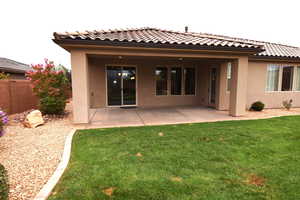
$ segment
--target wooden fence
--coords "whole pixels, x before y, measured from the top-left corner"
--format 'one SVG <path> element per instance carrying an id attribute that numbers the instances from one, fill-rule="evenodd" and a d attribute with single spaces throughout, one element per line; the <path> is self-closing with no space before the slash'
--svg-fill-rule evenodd
<path id="1" fill-rule="evenodd" d="M 27 80 L 0 80 L 0 108 L 9 114 L 19 113 L 30 109 L 37 108 L 38 100 L 34 95 L 31 88 L 31 83 Z"/>

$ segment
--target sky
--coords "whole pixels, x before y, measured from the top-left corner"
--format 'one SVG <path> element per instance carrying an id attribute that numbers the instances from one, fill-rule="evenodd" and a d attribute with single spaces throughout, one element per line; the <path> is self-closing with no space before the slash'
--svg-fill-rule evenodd
<path id="1" fill-rule="evenodd" d="M 191 0 L 151 0 L 147 1 L 139 0 L 122 0 L 118 1 L 112 0 L 79 0 L 2 0 L 0 3 L 0 57 L 5 57 L 28 64 L 33 64 L 42 63 L 45 58 L 70 68 L 70 54 L 52 41 L 54 32 L 94 30 L 122 28 L 128 28 L 151 27 L 177 31 L 184 31 L 185 26 L 189 26 L 189 31 L 210 33 L 280 43 L 300 47 L 300 30 L 299 21 L 300 17 L 299 12 L 300 2 L 296 0 L 251 0 L 247 1 L 239 0 L 207 0 L 209 1 L 199 0 L 195 1 Z"/>

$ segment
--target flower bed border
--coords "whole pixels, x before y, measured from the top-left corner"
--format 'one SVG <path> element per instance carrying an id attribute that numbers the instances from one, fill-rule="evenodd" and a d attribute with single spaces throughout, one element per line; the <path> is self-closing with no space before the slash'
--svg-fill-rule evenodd
<path id="1" fill-rule="evenodd" d="M 74 135 L 77 130 L 78 129 L 72 129 L 68 135 L 65 142 L 63 154 L 62 158 L 58 166 L 48 181 L 43 187 L 37 195 L 35 196 L 34 200 L 46 200 L 50 195 L 52 191 L 60 179 L 68 165 L 70 158 L 71 153 L 72 141 Z"/>

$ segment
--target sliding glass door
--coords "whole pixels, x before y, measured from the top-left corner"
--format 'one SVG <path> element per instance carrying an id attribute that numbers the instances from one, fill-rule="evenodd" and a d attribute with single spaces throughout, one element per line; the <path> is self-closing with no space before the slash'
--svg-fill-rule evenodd
<path id="1" fill-rule="evenodd" d="M 107 69 L 107 92 L 108 106 L 123 106 L 136 105 L 136 68 L 134 67 L 109 66 L 108 66 Z"/>

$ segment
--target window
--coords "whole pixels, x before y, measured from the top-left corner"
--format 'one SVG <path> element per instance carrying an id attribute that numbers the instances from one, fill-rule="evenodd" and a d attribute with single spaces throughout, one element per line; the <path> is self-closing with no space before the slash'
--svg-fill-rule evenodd
<path id="1" fill-rule="evenodd" d="M 267 83 L 266 90 L 269 91 L 278 91 L 279 72 L 279 66 L 273 65 L 269 65 L 267 69 Z"/>
<path id="2" fill-rule="evenodd" d="M 297 73 L 296 77 L 297 76 L 296 86 L 296 90 L 299 91 L 300 91 L 300 66 L 298 67 L 297 68 L 296 73 Z"/>
<path id="3" fill-rule="evenodd" d="M 171 68 L 171 95 L 181 95 L 182 83 L 182 69 L 180 68 Z"/>
<path id="4" fill-rule="evenodd" d="M 281 90 L 284 91 L 292 91 L 293 87 L 293 75 L 294 67 L 289 66 L 287 67 L 283 67 L 282 76 L 282 86 Z"/>
<path id="5" fill-rule="evenodd" d="M 195 95 L 195 68 L 185 68 L 184 71 L 185 90 L 185 95 Z"/>
<path id="6" fill-rule="evenodd" d="M 158 67 L 158 69 L 157 67 L 155 71 L 156 81 L 156 95 L 167 95 L 168 87 L 167 81 L 168 79 L 168 69 L 165 67 Z"/>
<path id="7" fill-rule="evenodd" d="M 230 91 L 231 89 L 231 84 L 232 70 L 232 65 L 230 61 L 227 66 L 227 91 Z"/>

